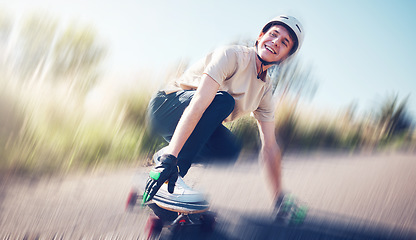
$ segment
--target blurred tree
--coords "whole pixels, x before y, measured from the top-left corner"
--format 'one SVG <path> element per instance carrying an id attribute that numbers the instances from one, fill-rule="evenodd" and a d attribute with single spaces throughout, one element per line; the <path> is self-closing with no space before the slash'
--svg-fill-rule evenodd
<path id="1" fill-rule="evenodd" d="M 0 62 L 2 68 L 7 58 L 7 54 L 8 44 L 12 29 L 13 25 L 10 19 L 7 14 L 5 14 L 2 12 L 0 12 L 0 61 Z"/>
<path id="2" fill-rule="evenodd" d="M 103 60 L 105 55 L 106 49 L 98 40 L 97 35 L 91 27 L 87 27 L 75 24 L 71 24 L 63 30 L 58 20 L 44 13 L 36 13 L 24 18 L 19 25 L 9 23 L 5 17 L 0 17 L 0 50 L 7 53 L 3 55 L 4 61 L 11 65 L 13 70 L 13 74 L 26 83 L 30 85 L 42 83 L 46 79 L 67 81 L 70 84 L 69 91 L 76 89 L 85 92 L 94 84 L 97 78 L 100 64 Z M 9 35 L 13 29 L 15 25 L 17 30 L 11 42 Z"/>
<path id="3" fill-rule="evenodd" d="M 58 26 L 57 21 L 51 17 L 45 14 L 33 14 L 23 20 L 18 40 L 17 57 L 17 73 L 25 80 L 29 80 L 31 84 L 35 81 L 42 81 L 48 69 L 48 62 L 57 32 Z"/>
<path id="4" fill-rule="evenodd" d="M 273 85 L 274 93 L 275 97 L 282 99 L 286 97 L 289 93 L 293 94 L 296 104 L 300 97 L 313 97 L 317 89 L 317 84 L 314 80 L 312 72 L 312 67 L 310 64 L 306 64 L 298 57 L 300 56 L 296 56 L 281 64 L 277 66 L 272 67 L 269 74 L 271 78 Z"/>
<path id="5" fill-rule="evenodd" d="M 53 51 L 53 62 L 52 71 L 57 78 L 65 78 L 70 80 L 71 88 L 77 88 L 85 92 L 94 84 L 97 78 L 98 68 L 103 59 L 106 51 L 104 47 L 98 43 L 96 34 L 91 27 L 81 27 L 71 24 L 57 40 L 56 44 Z"/>
<path id="6" fill-rule="evenodd" d="M 358 106 L 357 102 L 355 101 L 353 101 L 346 107 L 342 115 L 343 115 L 342 119 L 346 122 L 348 122 L 350 123 L 355 119 Z"/>
<path id="7" fill-rule="evenodd" d="M 273 93 L 276 104 L 276 108 L 282 108 L 282 104 L 285 104 L 286 113 L 280 112 L 279 120 L 276 124 L 276 128 L 282 143 L 281 143 L 284 149 L 288 148 L 293 142 L 295 138 L 297 129 L 298 120 L 296 116 L 296 111 L 300 98 L 312 98 L 316 91 L 317 85 L 313 78 L 311 65 L 303 63 L 297 55 L 286 62 L 270 68 L 269 74 L 273 85 Z"/>
<path id="8" fill-rule="evenodd" d="M 395 96 L 390 96 L 382 103 L 378 112 L 376 115 L 376 121 L 378 125 L 379 131 L 379 137 L 389 139 L 393 136 L 411 130 L 412 122 L 407 112 L 408 96 L 400 103 L 398 101 L 398 94 L 394 95 Z"/>

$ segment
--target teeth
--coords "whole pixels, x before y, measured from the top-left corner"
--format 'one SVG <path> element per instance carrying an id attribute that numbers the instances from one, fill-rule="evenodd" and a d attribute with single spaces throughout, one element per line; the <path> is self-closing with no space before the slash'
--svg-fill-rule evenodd
<path id="1" fill-rule="evenodd" d="M 274 54 L 275 54 L 275 51 L 269 47 L 267 46 L 265 46 L 265 48 Z"/>

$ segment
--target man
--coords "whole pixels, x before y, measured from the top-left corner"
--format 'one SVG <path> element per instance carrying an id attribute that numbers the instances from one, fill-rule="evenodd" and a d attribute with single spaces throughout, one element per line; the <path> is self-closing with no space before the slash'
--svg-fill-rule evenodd
<path id="1" fill-rule="evenodd" d="M 155 194 L 160 194 L 167 198 L 175 192 L 175 184 L 180 174 L 176 188 L 182 188 L 179 194 L 174 195 L 176 201 L 193 202 L 202 197 L 185 185 L 181 177 L 184 177 L 193 163 L 201 159 L 236 159 L 240 151 L 240 147 L 231 132 L 221 124 L 225 121 L 232 121 L 244 115 L 252 113 L 257 121 L 262 144 L 260 158 L 266 170 L 272 192 L 278 208 L 283 198 L 281 194 L 281 152 L 276 141 L 274 116 L 275 106 L 272 100 L 272 85 L 266 71 L 275 64 L 279 64 L 297 52 L 302 45 L 304 34 L 302 26 L 296 18 L 282 15 L 271 20 L 264 26 L 256 41 L 255 47 L 231 46 L 220 48 L 209 54 L 190 68 L 173 84 L 158 92 L 149 104 L 149 119 L 154 131 L 164 137 L 170 143 L 167 147 L 157 153 L 155 157 L 157 163 L 154 169 L 150 172 L 143 199 L 143 203 L 152 199 Z M 163 185 L 162 191 L 158 192 Z"/>

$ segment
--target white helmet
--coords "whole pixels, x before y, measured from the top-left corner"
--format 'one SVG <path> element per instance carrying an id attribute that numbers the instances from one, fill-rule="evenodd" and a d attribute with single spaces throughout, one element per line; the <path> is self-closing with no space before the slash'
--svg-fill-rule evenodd
<path id="1" fill-rule="evenodd" d="M 271 26 L 278 24 L 285 26 L 291 33 L 296 39 L 294 39 L 295 41 L 294 45 L 290 53 L 290 55 L 291 55 L 297 52 L 300 48 L 303 42 L 304 36 L 304 30 L 302 26 L 298 20 L 291 16 L 281 15 L 277 17 L 276 17 L 271 20 L 263 27 L 262 32 L 266 33 Z"/>

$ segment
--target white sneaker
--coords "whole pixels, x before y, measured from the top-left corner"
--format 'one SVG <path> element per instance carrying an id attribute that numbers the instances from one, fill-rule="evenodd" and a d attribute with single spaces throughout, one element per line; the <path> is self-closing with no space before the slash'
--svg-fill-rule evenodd
<path id="1" fill-rule="evenodd" d="M 159 164 L 160 160 L 159 162 L 159 157 L 164 154 L 164 153 L 167 148 L 167 146 L 154 153 L 153 158 L 153 162 L 154 160 L 155 165 Z"/>
<path id="2" fill-rule="evenodd" d="M 174 191 L 172 194 L 168 192 L 168 184 L 165 182 L 158 191 L 155 196 L 170 200 L 177 202 L 190 203 L 195 203 L 205 201 L 204 195 L 201 193 L 192 189 L 192 188 L 185 184 L 184 180 L 179 176 L 175 185 Z M 159 163 L 158 157 L 162 155 L 165 149 L 166 148 L 162 148 L 162 149 L 155 153 L 153 157 L 155 164 Z"/>

